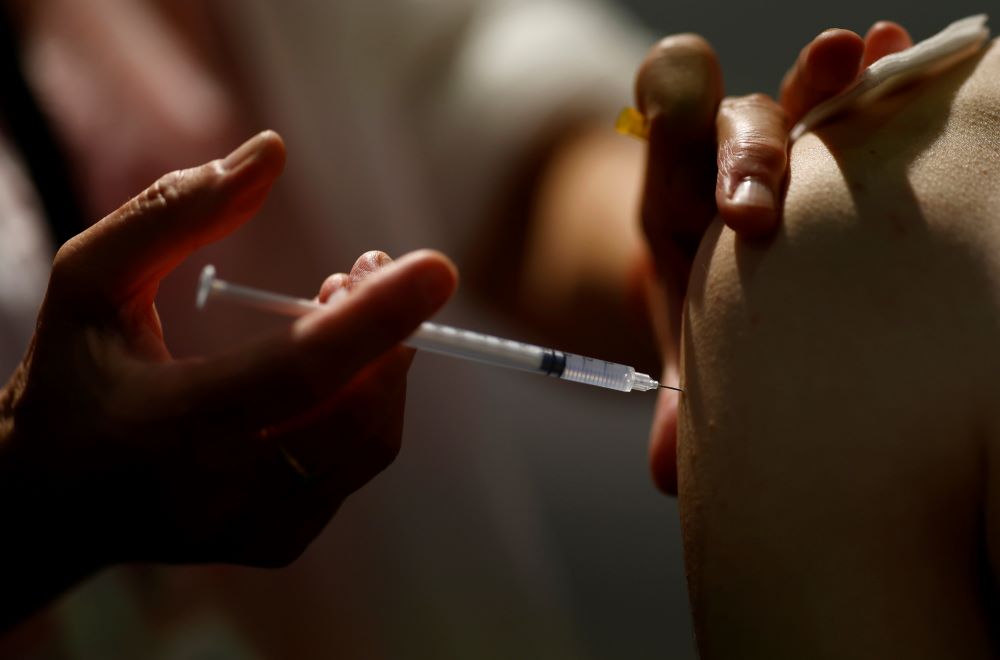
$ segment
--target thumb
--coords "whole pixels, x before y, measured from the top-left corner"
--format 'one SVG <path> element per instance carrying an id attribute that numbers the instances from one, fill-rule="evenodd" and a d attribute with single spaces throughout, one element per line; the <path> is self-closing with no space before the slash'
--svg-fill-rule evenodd
<path id="1" fill-rule="evenodd" d="M 367 278 L 349 295 L 296 321 L 287 331 L 216 358 L 178 365 L 180 376 L 178 393 L 182 400 L 198 402 L 201 418 L 217 417 L 221 411 L 240 411 L 238 418 L 248 429 L 272 425 L 312 409 L 333 397 L 365 366 L 401 342 L 450 297 L 456 285 L 455 266 L 441 254 L 425 250 L 409 254 Z"/>
<path id="2" fill-rule="evenodd" d="M 194 168 L 172 172 L 162 177 L 146 190 L 111 214 L 69 241 L 59 250 L 53 268 L 53 277 L 77 297 L 116 306 L 135 299 L 151 302 L 161 279 L 194 250 L 229 234 L 249 219 L 259 208 L 284 165 L 285 151 L 282 139 L 274 131 L 265 131 L 250 139 L 226 157 Z"/>

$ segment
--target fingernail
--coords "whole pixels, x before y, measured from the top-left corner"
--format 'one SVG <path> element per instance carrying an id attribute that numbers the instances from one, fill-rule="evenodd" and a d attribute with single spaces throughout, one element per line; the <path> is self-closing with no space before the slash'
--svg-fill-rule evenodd
<path id="1" fill-rule="evenodd" d="M 245 163 L 251 160 L 260 152 L 265 140 L 267 132 L 263 132 L 256 135 L 245 142 L 231 153 L 224 159 L 222 164 L 224 169 L 228 171 L 232 171 L 237 169 Z"/>
<path id="2" fill-rule="evenodd" d="M 738 205 L 770 209 L 775 209 L 775 196 L 772 190 L 762 182 L 753 178 L 747 178 L 742 180 L 733 193 L 730 198 L 733 203 Z"/>

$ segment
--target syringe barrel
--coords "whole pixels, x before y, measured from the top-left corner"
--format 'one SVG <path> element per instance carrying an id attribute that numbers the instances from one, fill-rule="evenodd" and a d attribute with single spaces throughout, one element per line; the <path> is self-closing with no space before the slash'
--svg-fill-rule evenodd
<path id="1" fill-rule="evenodd" d="M 484 363 L 533 372 L 544 371 L 543 364 L 547 350 L 541 347 L 429 322 L 425 322 L 404 343 L 414 348 L 436 353 L 460 357 Z"/>
<path id="2" fill-rule="evenodd" d="M 632 367 L 510 340 L 433 323 L 425 322 L 405 343 L 411 347 L 447 355 L 462 357 L 480 362 L 548 375 L 575 382 L 626 392 L 631 392 L 635 379 L 635 371 Z"/>
<path id="3" fill-rule="evenodd" d="M 625 392 L 629 392 L 632 390 L 636 372 L 633 367 L 624 365 L 567 353 L 565 370 L 558 376 L 565 380 L 593 385 Z"/>

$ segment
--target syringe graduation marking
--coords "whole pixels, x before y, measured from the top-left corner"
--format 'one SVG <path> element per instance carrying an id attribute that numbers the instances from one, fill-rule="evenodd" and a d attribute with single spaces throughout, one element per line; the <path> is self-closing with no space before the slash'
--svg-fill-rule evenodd
<path id="1" fill-rule="evenodd" d="M 544 374 L 566 380 L 622 391 L 647 391 L 659 388 L 684 391 L 678 388 L 661 385 L 647 374 L 637 372 L 630 366 L 614 363 L 429 322 L 424 322 L 404 343 L 414 348 L 498 366 Z M 202 270 L 195 304 L 201 309 L 211 297 L 222 297 L 240 304 L 288 316 L 298 317 L 325 307 L 315 302 L 233 284 L 217 279 L 214 267 L 209 265 Z"/>

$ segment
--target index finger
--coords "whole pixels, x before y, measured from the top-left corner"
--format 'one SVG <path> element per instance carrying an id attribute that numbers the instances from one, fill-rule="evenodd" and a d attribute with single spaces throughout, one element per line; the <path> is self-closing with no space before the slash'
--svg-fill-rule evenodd
<path id="1" fill-rule="evenodd" d="M 167 174 L 120 208 L 65 244 L 57 255 L 53 273 L 78 298 L 117 306 L 137 296 L 150 303 L 159 280 L 194 250 L 231 232 L 251 217 L 263 202 L 271 186 L 283 168 L 285 157 L 284 143 L 274 131 L 266 131 L 249 140 L 225 158 L 196 167 Z"/>

